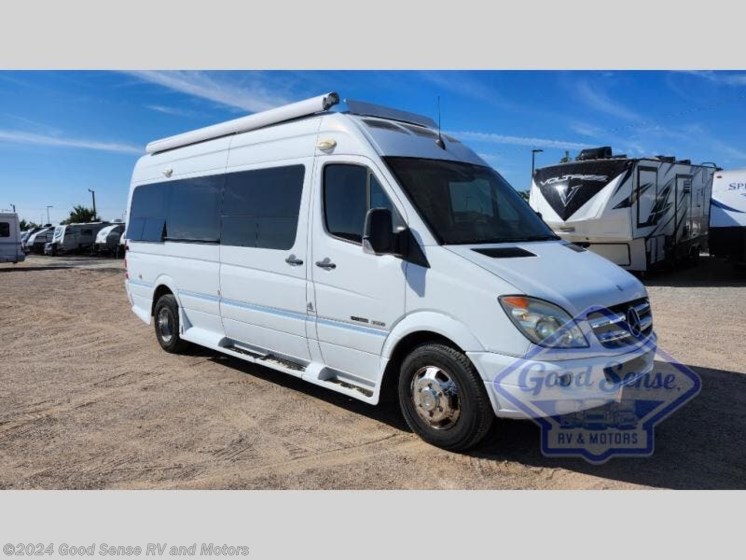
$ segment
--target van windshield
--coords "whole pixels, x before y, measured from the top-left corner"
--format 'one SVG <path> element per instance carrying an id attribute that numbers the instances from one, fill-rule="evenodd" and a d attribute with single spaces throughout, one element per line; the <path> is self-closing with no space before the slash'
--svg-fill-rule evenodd
<path id="1" fill-rule="evenodd" d="M 440 242 L 444 244 L 476 244 L 552 240 L 559 239 L 509 184 L 496 172 L 488 167 L 466 163 L 441 160 L 398 157 L 385 157 L 386 161 L 409 198 Z"/>

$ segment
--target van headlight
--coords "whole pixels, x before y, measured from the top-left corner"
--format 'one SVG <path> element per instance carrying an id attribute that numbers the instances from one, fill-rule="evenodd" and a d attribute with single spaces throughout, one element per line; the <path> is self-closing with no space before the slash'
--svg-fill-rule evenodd
<path id="1" fill-rule="evenodd" d="M 525 296 L 499 296 L 499 301 L 509 318 L 516 326 L 531 342 L 543 346 L 555 348 L 575 348 L 588 347 L 589 343 L 578 326 L 569 314 L 559 307 L 546 301 Z"/>

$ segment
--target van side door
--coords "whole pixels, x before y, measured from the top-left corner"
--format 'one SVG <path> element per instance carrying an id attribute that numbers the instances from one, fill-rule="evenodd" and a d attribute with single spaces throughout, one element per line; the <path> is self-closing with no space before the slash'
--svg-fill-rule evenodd
<path id="1" fill-rule="evenodd" d="M 221 223 L 220 308 L 225 335 L 257 352 L 275 353 L 305 361 L 310 361 L 307 337 L 307 270 L 309 258 L 307 251 L 308 200 L 313 158 L 284 161 L 280 164 L 227 173 L 225 182 Z"/>
<path id="2" fill-rule="evenodd" d="M 311 274 L 314 288 L 317 338 L 324 363 L 331 368 L 375 382 L 380 368 L 380 353 L 390 329 L 405 314 L 405 284 L 406 262 L 392 255 L 376 255 L 363 252 L 362 237 L 366 213 L 372 207 L 388 207 L 394 216 L 394 230 L 404 224 L 402 211 L 392 202 L 395 198 L 374 162 L 362 156 L 320 156 L 317 167 L 313 206 Z"/>

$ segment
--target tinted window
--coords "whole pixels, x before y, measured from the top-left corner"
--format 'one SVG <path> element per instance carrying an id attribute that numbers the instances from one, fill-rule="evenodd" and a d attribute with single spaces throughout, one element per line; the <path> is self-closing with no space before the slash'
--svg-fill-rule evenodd
<path id="1" fill-rule="evenodd" d="M 171 183 L 161 183 L 141 186 L 134 189 L 129 220 L 129 234 L 128 238 L 134 241 L 150 241 L 161 242 L 166 233 L 165 223 L 168 204 L 171 188 Z"/>
<path id="2" fill-rule="evenodd" d="M 10 237 L 10 224 L 7 222 L 0 222 L 0 237 Z"/>
<path id="3" fill-rule="evenodd" d="M 327 165 L 324 170 L 324 208 L 326 228 L 332 235 L 360 243 L 362 242 L 362 235 L 365 217 L 367 210 L 367 189 L 368 171 L 365 167 L 354 165 L 343 165 Z"/>
<path id="4" fill-rule="evenodd" d="M 178 181 L 172 184 L 172 195 L 166 218 L 167 239 L 174 241 L 198 241 L 217 242 L 219 238 L 219 211 L 222 181 L 222 176 L 211 176 Z"/>
<path id="5" fill-rule="evenodd" d="M 305 168 L 301 165 L 291 166 L 234 173 L 227 175 L 223 203 L 223 210 L 221 244 L 285 250 L 292 248 L 295 242 Z"/>
<path id="6" fill-rule="evenodd" d="M 464 244 L 493 243 L 558 239 L 549 229 L 510 185 L 492 169 L 467 163 L 411 158 L 387 157 L 386 160 L 403 189 L 441 243 Z"/>
<path id="7" fill-rule="evenodd" d="M 358 165 L 338 164 L 326 165 L 324 172 L 324 202 L 325 222 L 327 230 L 332 235 L 356 242 L 361 244 L 366 214 L 370 208 L 386 208 L 391 210 L 394 230 L 404 225 L 398 213 L 376 178 L 367 168 Z"/>

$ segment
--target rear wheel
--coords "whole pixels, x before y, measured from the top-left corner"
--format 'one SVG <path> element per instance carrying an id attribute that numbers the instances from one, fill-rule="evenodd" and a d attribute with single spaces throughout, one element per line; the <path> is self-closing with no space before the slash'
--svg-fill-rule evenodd
<path id="1" fill-rule="evenodd" d="M 478 444 L 488 432 L 495 417 L 483 383 L 469 359 L 461 352 L 444 344 L 432 343 L 420 346 L 413 350 L 402 363 L 398 389 L 401 410 L 410 428 L 427 442 L 447 450 L 462 451 Z"/>
<path id="2" fill-rule="evenodd" d="M 158 299 L 154 311 L 154 324 L 156 336 L 161 347 L 166 351 L 170 353 L 181 353 L 185 351 L 188 346 L 187 342 L 181 339 L 179 332 L 179 321 L 178 304 L 175 298 L 172 294 L 165 294 Z"/>

